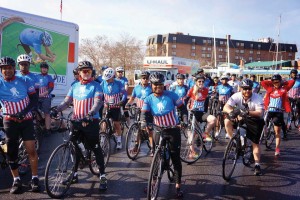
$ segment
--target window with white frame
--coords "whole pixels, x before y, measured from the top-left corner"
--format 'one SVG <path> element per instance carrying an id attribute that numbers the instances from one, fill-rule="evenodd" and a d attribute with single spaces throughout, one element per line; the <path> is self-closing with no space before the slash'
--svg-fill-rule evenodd
<path id="1" fill-rule="evenodd" d="M 172 54 L 172 56 L 176 56 L 176 52 L 173 51 Z"/>
<path id="2" fill-rule="evenodd" d="M 203 52 L 204 51 L 206 50 L 206 47 L 203 47 L 201 48 Z"/>
<path id="3" fill-rule="evenodd" d="M 172 44 L 172 47 L 173 49 L 176 48 L 176 44 Z"/>
<path id="4" fill-rule="evenodd" d="M 193 50 L 197 49 L 196 48 L 193 44 L 192 49 Z"/>
<path id="5" fill-rule="evenodd" d="M 195 55 L 195 53 L 191 53 L 191 56 L 194 57 Z"/>

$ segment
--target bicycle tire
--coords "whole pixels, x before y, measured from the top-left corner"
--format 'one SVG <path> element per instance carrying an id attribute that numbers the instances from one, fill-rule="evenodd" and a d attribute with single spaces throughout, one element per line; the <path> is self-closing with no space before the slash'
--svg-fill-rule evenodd
<path id="1" fill-rule="evenodd" d="M 108 133 L 102 132 L 99 133 L 99 138 L 100 144 L 102 151 L 104 159 L 104 167 L 106 168 L 108 164 L 110 157 L 111 147 L 109 138 L 107 134 Z"/>
<path id="2" fill-rule="evenodd" d="M 213 129 L 209 134 L 212 139 L 211 141 L 204 141 L 202 137 L 201 137 L 203 142 L 203 146 L 204 150 L 208 153 L 210 152 L 213 146 L 214 137 L 212 136 L 213 134 L 211 133 L 214 133 Z"/>
<path id="3" fill-rule="evenodd" d="M 185 134 L 181 134 L 181 144 L 180 157 L 182 161 L 188 164 L 192 164 L 196 162 L 201 156 L 203 151 L 203 140 L 201 135 L 197 130 L 193 131 L 196 133 L 192 136 L 192 131 L 188 132 L 187 133 L 188 129 L 186 129 L 186 133 Z M 190 151 L 194 148 L 194 152 Z"/>
<path id="4" fill-rule="evenodd" d="M 151 164 L 149 178 L 148 177 L 147 194 L 147 199 L 150 200 L 156 200 L 159 193 L 160 185 L 163 173 L 163 166 L 162 161 L 161 150 L 159 149 L 157 149 L 155 153 Z"/>
<path id="5" fill-rule="evenodd" d="M 73 179 L 75 167 L 76 159 L 75 149 L 72 144 L 69 142 L 68 143 L 62 144 L 57 147 L 52 153 L 47 163 L 45 171 L 45 189 L 48 195 L 52 198 L 62 198 L 68 190 L 69 189 L 71 184 L 71 180 Z M 52 186 L 52 181 L 52 179 L 54 183 Z"/>
<path id="6" fill-rule="evenodd" d="M 249 166 L 253 163 L 254 159 L 253 154 L 253 150 L 251 141 L 249 140 L 245 137 L 244 140 L 244 144 L 245 146 L 243 148 L 244 153 L 243 156 L 243 163 L 245 166 Z"/>
<path id="7" fill-rule="evenodd" d="M 133 123 L 127 132 L 126 135 L 126 140 L 125 147 L 128 158 L 132 159 L 130 160 L 135 160 L 139 153 L 141 144 L 141 137 L 138 141 L 138 137 L 140 134 L 140 132 L 138 123 Z M 136 146 L 137 144 L 137 151 L 133 151 L 133 150 Z"/>
<path id="8" fill-rule="evenodd" d="M 265 144 L 267 149 L 271 149 L 271 147 L 275 138 L 274 124 L 270 125 L 269 125 L 267 129 L 265 141 Z"/>
<path id="9" fill-rule="evenodd" d="M 53 131 L 57 131 L 61 128 L 63 121 L 63 114 L 62 112 L 58 112 L 58 113 L 57 117 L 53 118 L 51 118 L 51 123 L 50 130 Z M 55 106 L 50 109 L 50 110 L 54 109 L 57 107 Z"/>
<path id="10" fill-rule="evenodd" d="M 167 174 L 168 178 L 171 183 L 175 181 L 175 177 L 174 166 L 172 163 L 171 158 L 169 161 L 169 166 L 167 172 Z"/>
<path id="11" fill-rule="evenodd" d="M 96 162 L 96 157 L 93 151 L 89 151 L 88 155 L 89 163 L 89 168 L 92 174 L 93 174 L 97 176 L 101 175 L 100 174 L 99 167 Z"/>
<path id="12" fill-rule="evenodd" d="M 42 130 L 41 127 L 35 124 L 34 125 L 34 134 L 36 142 L 35 143 L 35 148 L 38 154 L 40 153 L 42 144 L 43 143 L 44 135 Z"/>
<path id="13" fill-rule="evenodd" d="M 300 115 L 299 117 L 298 113 L 296 113 L 294 123 L 295 128 L 299 128 L 300 119 Z"/>
<path id="14" fill-rule="evenodd" d="M 222 175 L 224 180 L 228 181 L 230 180 L 235 168 L 237 162 L 238 156 L 238 150 L 237 148 L 238 142 L 236 137 L 233 137 L 229 142 L 226 148 L 223 159 L 222 164 Z"/>

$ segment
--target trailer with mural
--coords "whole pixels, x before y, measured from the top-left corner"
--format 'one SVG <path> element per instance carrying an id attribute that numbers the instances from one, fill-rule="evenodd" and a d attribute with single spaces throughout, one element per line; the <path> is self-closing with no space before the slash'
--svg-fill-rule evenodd
<path id="1" fill-rule="evenodd" d="M 79 28 L 77 24 L 30 14 L 0 7 L 0 53 L 1 57 L 5 56 L 9 56 L 15 59 L 21 54 L 26 53 L 32 57 L 32 61 L 30 71 L 34 73 L 39 73 L 40 69 L 39 64 L 45 60 L 50 65 L 49 74 L 55 78 L 55 88 L 53 92 L 56 96 L 61 97 L 65 96 L 71 84 L 74 80 L 72 70 L 77 66 L 78 58 Z"/>

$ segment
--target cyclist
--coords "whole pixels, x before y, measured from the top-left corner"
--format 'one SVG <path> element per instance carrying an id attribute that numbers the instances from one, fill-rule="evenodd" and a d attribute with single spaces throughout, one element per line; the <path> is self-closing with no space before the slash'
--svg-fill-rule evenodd
<path id="1" fill-rule="evenodd" d="M 280 109 L 284 108 L 285 112 L 291 112 L 291 109 L 290 104 L 288 100 L 287 93 L 292 87 L 294 85 L 295 81 L 294 79 L 284 82 L 282 82 L 282 77 L 278 74 L 274 74 L 271 79 L 271 81 L 265 80 L 261 82 L 261 86 L 265 88 L 266 92 L 265 99 L 264 97 L 264 102 L 265 108 L 269 110 L 268 116 L 268 120 L 273 117 L 275 135 L 276 139 L 276 143 L 275 156 L 281 155 L 280 154 L 280 148 L 279 148 L 281 140 L 280 135 L 280 130 L 282 126 L 284 123 L 284 117 L 283 113 Z M 284 128 L 284 137 L 286 137 L 286 131 Z M 270 108 L 268 107 L 275 107 L 278 109 Z"/>
<path id="2" fill-rule="evenodd" d="M 29 71 L 31 60 L 30 56 L 26 54 L 22 54 L 18 56 L 17 61 L 18 65 L 20 69 L 19 73 L 18 73 L 15 75 L 22 78 L 27 77 L 29 78 L 26 80 L 30 80 L 34 86 L 37 94 L 39 94 L 39 81 L 36 76 L 36 75 L 32 73 Z"/>
<path id="3" fill-rule="evenodd" d="M 250 80 L 252 80 L 253 84 L 253 92 L 255 93 L 259 93 L 260 89 L 260 85 L 256 80 L 256 75 L 252 74 L 254 75 L 250 75 Z"/>
<path id="4" fill-rule="evenodd" d="M 76 68 L 74 69 L 73 70 L 74 80 L 71 84 L 71 86 L 77 82 L 79 81 L 79 76 L 78 69 Z"/>
<path id="5" fill-rule="evenodd" d="M 204 76 L 199 76 L 198 74 L 195 79 L 196 84 L 189 90 L 187 94 L 187 98 L 190 98 L 189 109 L 192 110 L 196 110 L 195 114 L 194 112 L 196 118 L 198 122 L 207 122 L 207 123 L 206 130 L 205 128 L 203 139 L 204 137 L 204 141 L 212 141 L 212 139 L 209 134 L 212 129 L 215 125 L 216 121 L 216 117 L 208 113 L 208 90 L 209 89 L 204 86 L 205 78 Z"/>
<path id="6" fill-rule="evenodd" d="M 102 77 L 102 75 L 104 71 L 105 70 L 110 67 L 107 66 L 102 66 L 101 70 L 102 72 L 102 74 L 98 76 L 98 79 L 97 77 L 95 81 L 100 83 L 101 84 L 103 80 Z M 102 110 L 103 110 L 103 109 L 102 108 Z"/>
<path id="7" fill-rule="evenodd" d="M 132 94 L 125 107 L 128 108 L 130 107 L 132 103 L 136 100 L 137 106 L 138 108 L 142 109 L 143 103 L 146 97 L 147 97 L 152 93 L 152 89 L 150 84 L 149 83 L 149 79 L 150 73 L 146 71 L 142 71 L 141 74 L 141 83 L 134 87 Z M 149 139 L 150 145 L 152 149 L 150 153 L 150 154 L 152 157 L 154 153 L 153 142 L 153 138 L 152 131 L 150 131 L 148 132 L 149 136 Z M 137 146 L 135 146 L 134 151 L 138 150 L 137 149 Z M 151 120 L 150 118 L 149 120 Z M 152 124 L 152 121 L 151 122 Z"/>
<path id="8" fill-rule="evenodd" d="M 231 77 L 231 79 L 232 80 L 228 81 L 228 83 L 231 87 L 232 85 L 233 91 L 235 94 L 238 90 L 238 87 L 240 83 L 236 78 L 236 74 L 232 74 Z"/>
<path id="9" fill-rule="evenodd" d="M 91 149 L 94 153 L 96 157 L 96 162 L 99 168 L 100 176 L 100 183 L 99 190 L 107 190 L 107 180 L 105 175 L 104 160 L 103 152 L 100 145 L 99 136 L 99 109 L 102 102 L 100 86 L 97 82 L 93 81 L 92 74 L 93 69 L 93 65 L 88 61 L 81 61 L 78 65 L 78 70 L 80 78 L 80 81 L 76 82 L 70 89 L 66 97 L 62 103 L 58 106 L 56 110 L 52 110 L 51 116 L 52 115 L 57 117 L 57 113 L 62 111 L 68 108 L 71 103 L 74 105 L 72 118 L 75 120 L 82 120 L 82 123 L 76 123 L 72 124 L 71 129 L 75 136 L 75 142 L 79 137 L 83 137 L 83 144 L 86 149 Z M 77 172 L 80 158 L 79 160 L 75 164 L 75 171 L 73 179 L 68 181 L 72 183 L 78 183 L 78 176 Z"/>
<path id="10" fill-rule="evenodd" d="M 118 150 L 122 149 L 122 145 L 121 134 L 122 134 L 120 121 L 121 119 L 121 112 L 120 107 L 124 105 L 125 105 L 125 101 L 127 100 L 127 93 L 122 82 L 119 81 L 114 78 L 115 74 L 115 70 L 111 68 L 107 68 L 103 73 L 102 77 L 104 81 L 100 84 L 101 88 L 101 92 L 103 93 L 104 97 L 104 101 L 105 105 L 107 103 L 112 104 L 110 107 L 110 115 L 105 117 L 109 117 L 112 118 L 114 125 L 114 129 L 116 132 L 115 134 L 117 142 L 117 148 Z"/>
<path id="11" fill-rule="evenodd" d="M 158 126 L 171 127 L 177 126 L 179 122 L 174 109 L 177 107 L 182 114 L 183 121 L 186 125 L 187 121 L 187 112 L 186 108 L 183 104 L 178 95 L 173 92 L 169 91 L 164 91 L 164 82 L 165 80 L 164 75 L 158 72 L 154 72 L 154 73 L 150 75 L 150 81 L 152 85 L 152 89 L 153 93 L 146 98 L 144 102 L 141 114 L 142 127 L 145 128 L 149 122 L 149 117 L 147 117 L 150 113 L 154 118 L 154 124 Z M 181 184 L 182 168 L 180 157 L 181 135 L 180 128 L 170 128 L 165 130 L 164 136 L 170 139 L 171 157 L 172 162 L 174 166 L 175 179 L 176 183 L 177 196 L 182 198 L 183 194 L 180 188 Z M 159 143 L 155 140 L 159 139 L 154 137 L 155 143 Z"/>
<path id="12" fill-rule="evenodd" d="M 299 117 L 300 115 L 300 97 L 299 99 L 300 95 L 300 80 L 299 76 L 297 79 L 298 71 L 296 69 L 292 69 L 290 72 L 290 77 L 295 80 L 295 84 L 293 86 L 288 92 L 288 96 L 291 102 L 292 101 L 296 101 L 297 110 L 298 114 Z M 300 128 L 299 126 L 299 130 L 300 132 Z"/>
<path id="13" fill-rule="evenodd" d="M 23 141 L 28 154 L 32 173 L 31 187 L 33 192 L 38 192 L 40 188 L 39 186 L 38 171 L 38 156 L 35 147 L 34 127 L 31 110 L 36 106 L 38 98 L 33 85 L 26 78 L 15 77 L 15 67 L 16 65 L 15 60 L 9 57 L 2 57 L 0 61 L 0 66 L 3 79 L 0 79 L 0 102 L 4 116 L 4 125 L 7 141 L 7 157 L 12 175 L 14 179 L 12 187 L 10 191 L 13 194 L 20 193 L 22 189 L 22 184 L 19 176 L 18 167 L 18 159 L 19 137 L 21 137 Z"/>
<path id="14" fill-rule="evenodd" d="M 185 75 L 180 73 L 176 75 L 176 80 L 177 78 L 176 83 L 178 83 L 169 88 L 169 90 L 175 92 L 181 99 L 184 103 L 185 105 L 186 103 L 186 99 L 185 97 L 188 91 L 188 88 L 185 84 L 184 86 Z"/>
<path id="15" fill-rule="evenodd" d="M 42 62 L 40 65 L 41 74 L 39 74 L 38 73 L 37 78 L 39 81 L 39 104 L 41 105 L 41 109 L 44 113 L 45 117 L 45 128 L 46 133 L 50 133 L 51 117 L 50 119 L 51 100 L 51 92 L 53 91 L 54 87 L 54 81 L 51 75 L 48 75 L 49 66 L 46 62 Z"/>
<path id="16" fill-rule="evenodd" d="M 197 72 L 193 74 L 191 79 L 188 80 L 187 85 L 189 89 L 193 87 L 195 83 L 195 81 L 194 80 L 197 75 L 201 75 L 204 76 L 204 70 L 203 69 L 199 69 L 196 71 Z"/>
<path id="17" fill-rule="evenodd" d="M 219 82 L 219 78 L 216 74 L 212 76 L 213 82 L 212 84 L 209 88 L 209 89 L 208 93 L 210 97 L 209 101 L 209 105 L 208 106 L 211 113 L 212 113 L 212 109 L 216 109 L 214 108 L 212 108 L 212 103 L 214 98 L 217 98 L 217 94 L 216 90 L 217 86 L 221 84 L 220 80 Z"/>
<path id="18" fill-rule="evenodd" d="M 252 142 L 254 161 L 255 159 L 254 175 L 261 175 L 260 160 L 261 150 L 259 144 L 260 137 L 264 125 L 263 114 L 263 101 L 260 95 L 252 92 L 253 82 L 248 79 L 244 79 L 240 84 L 242 91 L 234 94 L 231 96 L 225 105 L 223 111 L 228 113 L 229 120 L 227 117 L 224 121 L 226 132 L 229 134 L 230 138 L 233 136 L 233 123 L 230 119 L 234 119 L 238 117 L 238 120 L 243 120 L 239 117 L 243 117 L 245 123 L 247 127 L 246 132 L 246 137 L 250 139 Z"/>

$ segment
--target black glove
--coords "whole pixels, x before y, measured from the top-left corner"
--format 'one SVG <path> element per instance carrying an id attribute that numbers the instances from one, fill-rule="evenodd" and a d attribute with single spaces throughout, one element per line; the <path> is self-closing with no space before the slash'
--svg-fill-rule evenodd
<path id="1" fill-rule="evenodd" d="M 51 109 L 50 113 L 50 117 L 53 118 L 57 118 L 58 116 L 58 110 L 56 108 L 52 108 L 54 109 Z"/>
<path id="2" fill-rule="evenodd" d="M 247 109 L 240 109 L 240 115 L 241 117 L 246 118 L 249 114 L 249 110 Z"/>
<path id="3" fill-rule="evenodd" d="M 233 111 L 228 114 L 228 115 L 231 120 L 235 119 L 236 117 L 237 119 L 238 114 L 235 114 L 237 113 Z"/>
<path id="4" fill-rule="evenodd" d="M 24 119 L 26 114 L 23 112 L 19 112 L 13 115 L 19 120 L 23 120 Z"/>
<path id="5" fill-rule="evenodd" d="M 91 114 L 88 114 L 85 118 L 84 117 L 82 121 L 87 123 L 92 121 L 93 119 Z"/>

